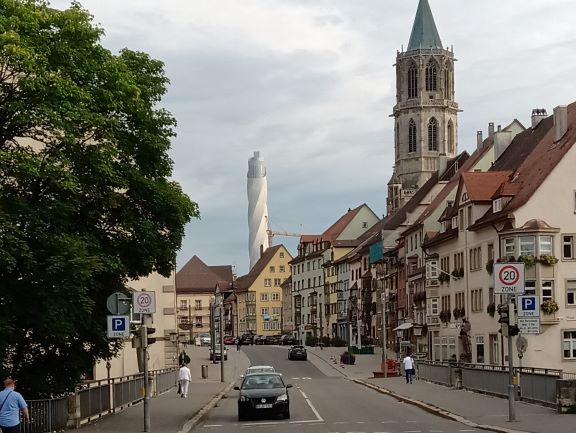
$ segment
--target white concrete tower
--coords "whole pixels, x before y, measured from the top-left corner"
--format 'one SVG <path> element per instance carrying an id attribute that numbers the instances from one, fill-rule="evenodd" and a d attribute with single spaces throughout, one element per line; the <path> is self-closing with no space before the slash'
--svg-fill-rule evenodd
<path id="1" fill-rule="evenodd" d="M 263 252 L 269 247 L 268 233 L 267 184 L 266 173 L 266 169 L 263 158 L 260 157 L 260 152 L 256 151 L 253 157 L 249 159 L 248 166 L 247 182 L 248 204 L 249 244 L 250 270 L 258 260 Z"/>

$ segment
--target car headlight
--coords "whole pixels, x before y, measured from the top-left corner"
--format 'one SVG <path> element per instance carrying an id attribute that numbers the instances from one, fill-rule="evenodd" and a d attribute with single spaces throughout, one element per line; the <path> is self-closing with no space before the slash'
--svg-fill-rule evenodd
<path id="1" fill-rule="evenodd" d="M 288 396 L 287 394 L 283 394 L 283 395 L 278 396 L 276 401 L 279 402 L 284 402 L 288 400 Z"/>
<path id="2" fill-rule="evenodd" d="M 240 397 L 240 401 L 243 402 L 249 401 L 249 398 L 247 396 L 241 395 Z"/>

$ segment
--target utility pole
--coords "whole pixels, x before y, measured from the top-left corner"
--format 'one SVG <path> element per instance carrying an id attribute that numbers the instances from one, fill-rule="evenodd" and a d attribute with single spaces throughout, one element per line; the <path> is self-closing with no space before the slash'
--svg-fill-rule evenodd
<path id="1" fill-rule="evenodd" d="M 215 350 L 216 346 L 216 339 L 215 341 L 216 336 L 215 327 L 214 306 L 214 302 L 212 299 L 210 302 L 210 331 L 211 339 L 210 344 L 212 351 L 212 363 L 215 364 L 216 362 Z"/>
<path id="2" fill-rule="evenodd" d="M 191 303 L 189 303 L 188 306 L 188 323 L 190 328 L 189 329 L 190 333 L 189 334 L 190 343 L 191 347 L 194 345 L 193 336 L 193 326 L 194 326 L 191 319 Z"/>
<path id="3" fill-rule="evenodd" d="M 509 315 L 508 336 L 508 364 L 509 372 L 508 395 L 509 417 L 509 421 L 516 421 L 515 404 L 514 368 L 513 365 L 513 344 L 511 332 L 511 327 L 515 324 L 514 315 L 514 310 L 515 306 L 512 300 L 514 295 L 508 295 L 508 299 L 507 299 Z"/>
<path id="4" fill-rule="evenodd" d="M 223 311 L 224 310 L 223 305 L 223 297 L 221 297 L 219 306 L 220 314 L 219 313 L 220 320 L 219 327 L 220 349 L 221 357 L 220 364 L 221 382 L 223 383 L 225 380 L 224 364 L 225 360 L 223 333 L 224 326 L 223 325 L 224 318 Z"/>
<path id="5" fill-rule="evenodd" d="M 143 403 L 144 419 L 144 432 L 150 432 L 150 423 L 149 392 L 149 382 L 148 359 L 148 338 L 147 325 L 142 324 L 140 328 L 141 335 L 141 349 L 142 349 L 144 381 L 144 399 Z M 145 315 L 142 315 L 142 320 L 144 323 Z"/>
<path id="6" fill-rule="evenodd" d="M 387 376 L 387 347 L 386 343 L 387 339 L 386 318 L 386 299 L 385 290 L 386 289 L 382 288 L 381 296 L 382 310 L 382 367 L 385 379 Z"/>

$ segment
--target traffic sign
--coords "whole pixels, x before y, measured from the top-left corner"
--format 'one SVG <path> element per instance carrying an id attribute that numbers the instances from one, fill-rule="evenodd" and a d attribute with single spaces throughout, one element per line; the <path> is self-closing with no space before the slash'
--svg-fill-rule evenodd
<path id="1" fill-rule="evenodd" d="M 539 296 L 533 295 L 527 295 L 523 296 L 518 296 L 518 317 L 540 317 L 540 307 Z"/>
<path id="2" fill-rule="evenodd" d="M 155 296 L 155 292 L 149 291 L 142 291 L 138 292 L 133 292 L 133 313 L 140 314 L 152 314 L 156 312 Z"/>
<path id="3" fill-rule="evenodd" d="M 122 338 L 130 336 L 130 323 L 129 316 L 107 315 L 107 334 L 108 338 Z"/>
<path id="4" fill-rule="evenodd" d="M 523 294 L 525 290 L 524 273 L 524 263 L 494 263 L 494 272 L 495 278 L 494 293 L 499 294 Z"/>
<path id="5" fill-rule="evenodd" d="M 122 293 L 120 292 L 115 292 L 107 298 L 107 307 L 109 311 L 112 315 L 123 315 L 129 312 L 130 308 L 130 304 L 131 299 Z"/>
<path id="6" fill-rule="evenodd" d="M 522 334 L 540 334 L 540 317 L 518 317 L 517 319 L 518 323 L 517 324 Z"/>

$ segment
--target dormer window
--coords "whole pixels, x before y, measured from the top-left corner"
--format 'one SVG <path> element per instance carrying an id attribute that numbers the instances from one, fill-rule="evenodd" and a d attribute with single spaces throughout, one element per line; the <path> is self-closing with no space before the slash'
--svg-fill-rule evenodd
<path id="1" fill-rule="evenodd" d="M 455 215 L 453 218 L 452 216 L 452 228 L 457 228 L 458 226 L 458 219 Z"/>
<path id="2" fill-rule="evenodd" d="M 448 222 L 446 221 L 442 221 L 441 226 L 441 233 L 443 233 L 447 231 L 448 227 Z"/>
<path id="3" fill-rule="evenodd" d="M 493 201 L 493 213 L 496 213 L 502 211 L 502 198 L 498 198 L 494 200 Z"/>

